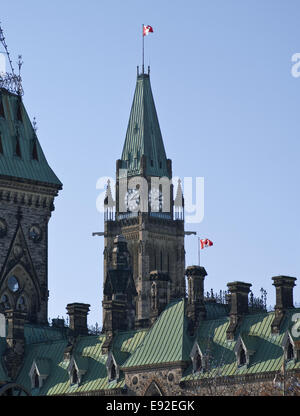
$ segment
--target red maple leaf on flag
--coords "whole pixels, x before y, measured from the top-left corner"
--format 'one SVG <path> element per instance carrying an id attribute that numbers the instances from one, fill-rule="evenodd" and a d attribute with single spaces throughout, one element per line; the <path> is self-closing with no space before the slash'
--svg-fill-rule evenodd
<path id="1" fill-rule="evenodd" d="M 147 36 L 149 33 L 153 33 L 153 28 L 149 25 L 145 26 L 144 24 L 143 27 L 143 36 Z"/>

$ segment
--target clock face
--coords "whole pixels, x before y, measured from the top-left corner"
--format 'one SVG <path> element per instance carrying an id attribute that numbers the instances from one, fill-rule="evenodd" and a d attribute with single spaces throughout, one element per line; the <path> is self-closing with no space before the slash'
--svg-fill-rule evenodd
<path id="1" fill-rule="evenodd" d="M 29 237 L 32 241 L 37 242 L 41 240 L 42 236 L 42 231 L 38 224 L 33 224 L 30 228 L 29 233 Z"/>
<path id="2" fill-rule="evenodd" d="M 155 188 L 150 190 L 149 194 L 150 210 L 156 212 L 158 212 L 162 210 L 163 201 L 163 197 L 162 193 L 159 189 Z"/>
<path id="3" fill-rule="evenodd" d="M 135 212 L 139 210 L 140 202 L 140 198 L 139 191 L 136 189 L 129 189 L 125 196 L 125 206 L 127 206 L 127 210 L 131 212 Z"/>

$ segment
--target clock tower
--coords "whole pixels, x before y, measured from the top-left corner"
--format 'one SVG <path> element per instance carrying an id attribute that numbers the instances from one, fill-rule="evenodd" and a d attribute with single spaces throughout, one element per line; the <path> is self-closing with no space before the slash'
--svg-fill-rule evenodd
<path id="1" fill-rule="evenodd" d="M 116 202 L 112 200 L 110 184 L 108 184 L 105 203 L 104 264 L 104 285 L 108 272 L 112 266 L 112 254 L 114 238 L 118 235 L 123 235 L 127 242 L 130 256 L 130 264 L 137 293 L 136 300 L 136 328 L 149 326 L 151 289 L 150 271 L 158 271 L 168 274 L 170 281 L 170 288 L 169 299 L 183 297 L 185 293 L 185 260 L 184 235 L 183 200 L 180 183 L 177 188 L 177 197 L 173 200 L 172 167 L 172 161 L 167 158 L 151 89 L 149 69 L 147 73 L 138 73 L 135 91 L 128 124 L 125 141 L 121 157 L 116 164 Z"/>

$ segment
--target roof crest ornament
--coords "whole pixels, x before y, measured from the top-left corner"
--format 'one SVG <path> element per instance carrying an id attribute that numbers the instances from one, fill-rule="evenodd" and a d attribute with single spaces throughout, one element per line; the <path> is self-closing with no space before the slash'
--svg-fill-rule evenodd
<path id="1" fill-rule="evenodd" d="M 10 72 L 0 73 L 0 87 L 5 89 L 12 93 L 22 96 L 24 93 L 22 86 L 21 69 L 23 63 L 21 54 L 18 57 L 18 62 L 17 62 L 19 70 L 19 74 L 16 76 L 13 65 L 5 38 L 3 30 L 0 21 L 0 42 L 3 47 L 9 63 L 10 68 Z"/>

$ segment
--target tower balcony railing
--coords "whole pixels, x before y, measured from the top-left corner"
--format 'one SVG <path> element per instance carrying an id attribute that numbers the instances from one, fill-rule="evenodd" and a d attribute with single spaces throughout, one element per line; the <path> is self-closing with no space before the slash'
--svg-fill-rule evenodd
<path id="1" fill-rule="evenodd" d="M 108 209 L 104 212 L 104 221 L 114 221 L 116 218 L 116 214 L 114 210 Z"/>
<path id="2" fill-rule="evenodd" d="M 183 209 L 179 209 L 175 207 L 174 210 L 174 219 L 177 220 L 184 221 L 184 211 Z"/>
<path id="3" fill-rule="evenodd" d="M 151 212 L 148 214 L 152 217 L 163 219 L 168 219 L 168 220 L 172 219 L 171 214 L 168 212 Z"/>
<path id="4" fill-rule="evenodd" d="M 139 213 L 140 212 L 127 212 L 125 213 L 119 214 L 117 215 L 117 219 L 120 220 L 132 218 L 138 217 Z"/>

